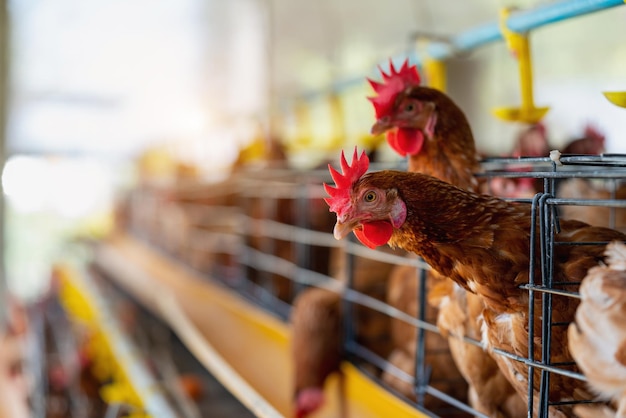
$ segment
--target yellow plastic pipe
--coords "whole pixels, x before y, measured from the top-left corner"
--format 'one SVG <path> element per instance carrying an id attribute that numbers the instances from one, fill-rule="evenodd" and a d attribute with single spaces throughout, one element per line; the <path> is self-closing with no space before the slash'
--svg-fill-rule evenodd
<path id="1" fill-rule="evenodd" d="M 444 61 L 429 58 L 425 60 L 424 64 L 424 68 L 428 82 L 429 86 L 445 93 L 446 92 L 447 82 L 446 66 Z"/>
<path id="2" fill-rule="evenodd" d="M 335 150 L 341 148 L 346 138 L 345 119 L 341 98 L 337 93 L 330 93 L 328 98 L 331 116 L 332 136 L 329 146 L 329 150 Z"/>
<path id="3" fill-rule="evenodd" d="M 494 109 L 494 114 L 499 118 L 506 121 L 510 121 L 523 122 L 531 124 L 539 122 L 545 115 L 550 107 L 536 107 L 534 101 L 530 41 L 527 33 L 517 33 L 510 30 L 506 25 L 510 10 L 505 8 L 501 10 L 500 17 L 500 25 L 502 34 L 509 49 L 515 56 L 518 62 L 520 92 L 521 100 L 521 104 L 519 108 L 508 107 L 498 108 Z"/>

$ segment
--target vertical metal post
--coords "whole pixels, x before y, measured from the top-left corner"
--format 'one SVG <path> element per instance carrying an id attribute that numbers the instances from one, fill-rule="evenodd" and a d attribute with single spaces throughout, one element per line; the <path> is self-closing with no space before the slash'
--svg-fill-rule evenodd
<path id="1" fill-rule="evenodd" d="M 532 417 L 534 406 L 534 399 L 533 395 L 534 387 L 534 366 L 531 364 L 535 361 L 534 350 L 535 296 L 534 290 L 535 282 L 536 249 L 537 219 L 538 203 L 543 193 L 537 193 L 533 199 L 531 209 L 531 221 L 529 255 L 529 285 L 528 340 L 528 357 L 531 363 L 528 367 L 528 418 Z"/>
<path id="2" fill-rule="evenodd" d="M 556 207 L 547 203 L 547 200 L 553 196 L 555 183 L 554 179 L 546 179 L 545 184 L 545 192 L 539 201 L 541 243 L 542 285 L 550 290 L 553 286 L 554 256 L 554 236 L 559 228 L 558 223 L 558 217 L 556 214 Z M 551 338 L 552 316 L 552 305 L 553 295 L 545 292 L 542 296 L 542 354 L 541 363 L 545 365 L 551 365 Z M 540 403 L 538 416 L 541 418 L 548 417 L 549 413 L 550 372 L 546 370 L 541 370 L 541 376 L 539 400 Z M 557 165 L 553 161 L 552 166 L 552 172 L 557 172 Z"/>
<path id="3" fill-rule="evenodd" d="M 425 334 L 425 330 L 421 326 L 417 328 L 416 338 L 415 369 L 415 391 L 417 403 L 424 407 L 426 388 L 429 380 L 429 376 L 426 369 L 425 358 L 426 353 Z M 418 266 L 416 279 L 418 280 L 417 292 L 417 296 L 419 302 L 417 315 L 419 320 L 426 321 L 426 304 L 428 303 L 426 299 L 426 288 L 427 270 Z"/>
<path id="4" fill-rule="evenodd" d="M 610 181 L 609 179 L 610 199 L 615 201 L 616 197 L 616 192 L 618 188 L 617 180 L 615 179 L 611 179 Z M 609 227 L 614 229 L 616 224 L 616 208 L 614 207 L 610 207 L 609 212 Z"/>
<path id="5" fill-rule="evenodd" d="M 355 328 L 356 321 L 354 305 L 347 297 L 342 297 L 342 308 L 344 347 L 344 351 L 347 353 L 353 353 L 353 350 L 356 345 L 355 338 L 356 333 Z M 348 251 L 345 252 L 346 259 L 346 277 L 346 291 L 354 289 L 355 255 Z M 354 240 L 354 235 L 350 234 L 347 238 L 348 242 L 353 244 Z"/>
<path id="6" fill-rule="evenodd" d="M 540 200 L 540 224 L 542 255 L 541 261 L 542 267 L 542 285 L 546 288 L 552 288 L 553 246 L 551 240 L 553 232 L 554 223 L 550 216 L 552 207 L 545 203 L 550 195 L 544 194 Z M 552 306 L 552 294 L 544 292 L 542 296 L 542 354 L 541 363 L 545 365 L 550 365 L 551 316 Z M 547 370 L 541 370 L 541 376 L 539 402 L 539 418 L 548 418 L 550 374 Z"/>
<path id="7" fill-rule="evenodd" d="M 261 268 L 259 275 L 259 283 L 261 295 L 261 302 L 273 312 L 277 313 L 277 305 L 275 302 L 278 297 L 276 283 L 279 275 Z M 278 210 L 279 202 L 276 196 L 260 197 L 262 220 L 278 220 Z M 264 235 L 260 239 L 260 251 L 269 255 L 277 256 L 277 239 Z"/>
<path id="8" fill-rule="evenodd" d="M 309 182 L 307 178 L 303 187 L 298 187 L 296 192 L 297 198 L 294 216 L 296 220 L 296 225 L 301 228 L 305 228 L 310 229 L 310 217 L 309 204 L 311 201 L 309 197 Z M 298 266 L 312 271 L 311 260 L 312 245 L 297 241 L 292 241 L 290 245 L 295 246 L 295 253 Z M 305 287 L 299 282 L 297 281 L 292 283 L 291 294 L 292 299 Z"/>
<path id="9" fill-rule="evenodd" d="M 8 112 L 10 75 L 10 22 L 8 10 L 8 5 L 6 0 L 0 0 L 0 173 L 3 171 L 6 158 L 6 143 Z M 0 331 L 3 330 L 6 324 L 7 316 L 6 305 L 5 301 L 7 296 L 7 284 L 5 260 L 5 206 L 4 191 L 0 180 Z"/>
<path id="10" fill-rule="evenodd" d="M 236 226 L 242 236 L 242 247 L 239 256 L 244 260 L 242 264 L 242 259 L 236 260 L 239 267 L 239 278 L 236 286 L 240 292 L 247 294 L 249 296 L 253 296 L 254 287 L 251 279 L 256 276 L 254 269 L 251 265 L 251 261 L 252 237 L 254 233 L 253 228 L 253 207 L 254 203 L 253 198 L 245 195 L 245 188 L 239 188 L 237 198 L 237 205 L 241 208 L 246 220 L 243 230 L 241 225 Z"/>

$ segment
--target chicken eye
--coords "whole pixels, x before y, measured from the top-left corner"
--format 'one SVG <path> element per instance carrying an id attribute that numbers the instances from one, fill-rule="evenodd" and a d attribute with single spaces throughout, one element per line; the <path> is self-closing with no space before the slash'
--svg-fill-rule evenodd
<path id="1" fill-rule="evenodd" d="M 376 200 L 377 196 L 375 192 L 373 191 L 368 191 L 364 196 L 364 200 L 369 203 L 369 202 L 373 202 Z"/>
<path id="2" fill-rule="evenodd" d="M 406 105 L 404 109 L 406 113 L 407 112 L 413 112 L 415 109 L 415 105 L 412 103 L 410 103 Z"/>

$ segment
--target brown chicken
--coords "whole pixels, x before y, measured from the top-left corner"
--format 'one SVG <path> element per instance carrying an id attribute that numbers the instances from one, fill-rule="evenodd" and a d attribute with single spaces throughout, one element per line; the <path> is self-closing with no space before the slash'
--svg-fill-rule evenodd
<path id="1" fill-rule="evenodd" d="M 397 71 L 391 63 L 389 74 L 383 73 L 383 82 L 369 81 L 378 96 L 370 99 L 374 105 L 377 121 L 372 128 L 373 135 L 385 132 L 390 146 L 402 156 L 408 155 L 408 171 L 428 174 L 469 191 L 478 191 L 479 183 L 474 175 L 479 169 L 479 158 L 470 126 L 462 110 L 443 92 L 420 85 L 420 77 L 415 66 L 409 66 L 408 61 Z M 439 308 L 437 324 L 444 334 L 454 335 L 448 341 L 454 362 L 469 385 L 469 399 L 472 407 L 485 414 L 497 417 L 515 417 L 523 414 L 526 409 L 526 405 L 504 378 L 494 360 L 480 347 L 470 345 L 459 339 L 464 336 L 480 339 L 477 317 L 481 309 L 466 310 L 468 306 L 481 306 L 481 300 L 449 281 L 444 286 L 436 285 L 437 280 L 428 275 L 428 288 L 438 288 L 434 294 L 430 289 L 429 302 Z M 458 373 L 448 362 L 441 370 L 433 370 L 433 378 L 439 373 L 449 374 L 447 393 L 459 398 L 456 387 L 450 384 Z M 400 325 L 395 327 L 395 335 L 404 334 L 407 342 L 414 341 L 416 330 L 412 327 Z M 390 296 L 388 303 L 416 317 L 417 305 L 401 305 Z M 409 288 L 403 289 L 390 279 L 390 292 L 409 294 L 416 303 L 415 292 Z M 432 341 L 436 336 L 426 334 L 426 344 L 441 346 L 440 341 Z M 436 362 L 441 366 L 442 350 L 439 355 L 425 360 L 428 364 Z M 399 350 L 410 351 L 405 342 L 397 344 Z M 413 390 L 411 385 L 404 385 L 402 392 L 407 393 Z M 410 284 L 417 281 L 404 281 Z"/>
<path id="2" fill-rule="evenodd" d="M 294 383 L 295 417 L 301 418 L 320 408 L 324 402 L 323 386 L 326 379 L 330 374 L 338 372 L 341 360 L 341 318 L 340 311 L 341 307 L 339 294 L 325 289 L 312 287 L 302 292 L 296 297 L 291 317 L 292 339 L 292 357 L 294 364 Z"/>
<path id="3" fill-rule="evenodd" d="M 626 230 L 626 208 L 591 205 L 592 206 L 574 205 L 561 205 L 559 208 L 560 214 L 563 218 L 570 219 L 576 219 L 592 225 L 610 227 L 618 229 L 622 231 Z M 608 189 L 587 179 L 577 178 L 571 178 L 560 183 L 557 193 L 557 197 L 561 198 L 590 200 L 610 200 L 615 199 L 626 200 L 626 185 L 619 186 L 613 193 Z"/>
<path id="4" fill-rule="evenodd" d="M 302 291 L 296 298 L 290 315 L 292 336 L 292 362 L 294 370 L 294 399 L 296 416 L 305 417 L 322 406 L 324 398 L 322 394 L 324 383 L 330 374 L 340 372 L 339 368 L 343 355 L 343 335 L 341 328 L 344 318 L 341 306 L 342 294 L 321 288 L 312 287 Z M 353 304 L 354 315 L 350 317 L 354 324 L 356 342 L 382 357 L 388 356 L 391 350 L 390 325 L 390 317 L 359 304 Z M 379 300 L 383 300 L 386 288 L 386 280 L 394 266 L 364 257 L 356 257 L 353 261 L 353 286 L 356 291 Z M 336 252 L 331 263 L 331 276 L 343 283 L 346 283 L 345 270 L 346 254 Z"/>
<path id="5" fill-rule="evenodd" d="M 586 126 L 582 137 L 574 139 L 568 143 L 562 151 L 563 154 L 592 155 L 595 154 L 602 154 L 605 150 L 605 135 L 592 125 Z"/>
<path id="6" fill-rule="evenodd" d="M 479 295 L 484 303 L 482 337 L 483 343 L 489 350 L 502 349 L 522 357 L 528 356 L 529 293 L 518 286 L 528 283 L 529 277 L 531 217 L 529 207 L 466 191 L 427 175 L 386 170 L 366 174 L 369 163 L 364 153 L 359 157 L 355 149 L 352 167 L 341 154 L 342 174 L 331 167 L 331 174 L 337 186 L 324 185 L 330 197 L 325 200 L 338 218 L 333 232 L 336 239 L 341 239 L 352 231 L 363 244 L 372 248 L 386 244 L 419 254 L 437 272 L 451 279 L 464 288 Z M 557 245 L 552 256 L 555 283 L 581 282 L 588 269 L 602 260 L 605 245 Z M 562 220 L 560 224 L 561 231 L 555 238 L 557 243 L 625 241 L 626 235 L 610 229 L 590 226 L 582 222 Z M 500 368 L 521 397 L 527 397 L 529 373 L 527 364 L 499 355 L 494 357 Z M 583 390 L 581 381 L 552 373 L 548 390 L 550 402 L 567 401 Z M 567 346 L 567 329 L 562 327 L 552 327 L 551 362 L 559 364 L 573 361 Z M 552 303 L 552 323 L 567 323 L 573 319 L 577 303 L 573 298 L 554 296 Z M 533 372 L 534 414 L 539 412 L 540 371 Z M 549 407 L 550 417 L 571 416 L 571 406 L 554 404 Z M 542 358 L 542 340 L 534 339 L 534 358 Z M 541 277 L 541 260 L 538 256 L 533 271 L 536 277 Z M 535 335 L 540 335 L 541 325 L 539 320 L 532 324 Z M 571 291 L 572 285 L 554 286 Z"/>
<path id="7" fill-rule="evenodd" d="M 537 157 L 544 157 L 549 155 L 550 149 L 545 126 L 541 123 L 537 123 L 529 126 L 520 132 L 515 140 L 515 144 L 511 152 L 511 156 L 516 157 L 522 157 L 526 156 Z"/>
<path id="8" fill-rule="evenodd" d="M 416 68 L 406 61 L 398 72 L 391 64 L 390 74 L 383 73 L 384 83 L 368 80 L 378 96 L 370 98 L 374 106 L 377 120 L 371 129 L 372 135 L 386 133 L 388 143 L 401 156 L 409 155 L 408 170 L 412 172 L 421 172 L 430 174 L 465 189 L 475 190 L 479 184 L 473 174 L 479 170 L 478 158 L 470 126 L 462 110 L 446 95 L 438 90 L 420 85 L 420 78 Z"/>
<path id="9" fill-rule="evenodd" d="M 626 327 L 624 321 L 626 314 L 626 245 L 619 242 L 613 242 L 606 247 L 607 264 L 594 267 L 589 270 L 580 287 L 582 301 L 576 313 L 576 321 L 569 326 L 569 347 L 573 357 L 587 378 L 590 387 L 604 399 L 614 401 L 617 405 L 617 417 L 626 417 Z"/>
<path id="10" fill-rule="evenodd" d="M 584 178 L 573 178 L 557 181 L 557 198 L 578 199 L 609 200 L 613 199 L 626 200 L 626 185 L 622 184 L 610 185 L 599 180 L 592 181 Z M 567 205 L 560 205 L 559 210 L 561 216 L 568 219 L 576 219 L 597 226 L 604 226 L 618 229 L 622 231 L 626 231 L 626 208 L 601 206 Z M 583 136 L 568 143 L 563 150 L 563 154 L 595 155 L 605 152 L 604 137 L 594 126 L 587 126 Z"/>
<path id="11" fill-rule="evenodd" d="M 533 198 L 536 193 L 543 190 L 543 178 L 518 177 L 520 178 L 495 177 L 488 179 L 489 193 L 499 197 L 520 199 L 525 198 Z M 527 127 L 517 135 L 513 148 L 510 153 L 510 157 L 547 157 L 550 152 L 550 148 L 545 127 L 541 122 Z M 532 166 L 524 164 L 516 164 L 506 168 L 506 171 L 517 172 L 523 172 L 532 171 Z"/>

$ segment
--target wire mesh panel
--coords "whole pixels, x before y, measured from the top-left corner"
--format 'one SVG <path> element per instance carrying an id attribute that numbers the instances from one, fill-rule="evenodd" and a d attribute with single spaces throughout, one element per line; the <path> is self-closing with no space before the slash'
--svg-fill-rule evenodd
<path id="1" fill-rule="evenodd" d="M 592 402 L 593 397 L 582 389 L 580 393 L 574 392 L 566 399 L 555 399 L 554 393 L 559 391 L 559 385 L 564 386 L 569 384 L 583 388 L 585 377 L 579 372 L 574 360 L 560 360 L 570 355 L 567 346 L 567 329 L 574 318 L 574 311 L 578 304 L 580 279 L 572 279 L 576 272 L 556 270 L 555 264 L 562 262 L 565 256 L 577 253 L 572 247 L 580 248 L 579 255 L 588 255 L 593 247 L 603 249 L 608 242 L 596 238 L 570 237 L 568 231 L 562 231 L 561 222 L 574 219 L 583 221 L 595 226 L 608 227 L 620 230 L 624 225 L 622 218 L 626 213 L 626 201 L 621 183 L 626 177 L 625 165 L 626 159 L 620 155 L 605 155 L 601 156 L 564 156 L 556 160 L 544 159 L 528 159 L 530 173 L 518 173 L 495 171 L 483 173 L 488 179 L 501 174 L 515 179 L 527 175 L 542 180 L 543 185 L 531 200 L 533 221 L 530 240 L 538 245 L 530 245 L 530 269 L 529 282 L 520 286 L 528 291 L 528 356 L 516 360 L 528 364 L 529 372 L 528 411 L 534 411 L 538 417 L 550 416 L 549 406 L 561 406 Z M 570 257 L 569 266 L 574 269 L 576 260 Z M 517 160 L 500 160 L 506 164 Z M 539 392 L 533 398 L 533 388 Z M 532 268 L 538 264 L 539 270 Z M 502 355 L 511 354 L 496 352 Z"/>
<path id="2" fill-rule="evenodd" d="M 201 184 L 172 191 L 139 189 L 130 196 L 130 231 L 211 277 L 220 280 L 283 319 L 288 319 L 295 296 L 310 286 L 322 287 L 341 296 L 344 355 L 385 388 L 402 397 L 430 416 L 488 416 L 472 408 L 472 394 L 452 358 L 450 343 L 458 341 L 453 350 L 483 350 L 480 332 L 469 335 L 441 335 L 439 311 L 445 292 L 456 291 L 449 280 L 440 278 L 422 261 L 401 251 L 385 249 L 371 250 L 354 241 L 336 241 L 331 234 L 335 219 L 321 198 L 327 197 L 320 184 L 331 181 L 326 171 L 265 170 L 241 172 L 221 184 Z M 559 232 L 563 219 L 578 219 L 591 224 L 619 229 L 626 228 L 626 191 L 621 182 L 626 179 L 626 157 L 619 155 L 597 156 L 563 156 L 558 159 L 540 158 L 490 159 L 483 162 L 484 171 L 478 174 L 485 192 L 492 193 L 504 183 L 523 185 L 523 192 L 506 194 L 502 198 L 530 208 L 531 221 L 528 281 L 519 285 L 528 294 L 528 353 L 524 357 L 493 346 L 490 355 L 506 357 L 528 368 L 528 395 L 520 400 L 528 403 L 527 410 L 541 417 L 548 417 L 550 406 L 592 402 L 592 397 L 573 393 L 568 400 L 556 399 L 554 392 L 564 379 L 585 382 L 573 361 L 562 361 L 564 335 L 572 319 L 556 307 L 577 305 L 579 280 L 570 281 L 555 272 L 556 263 L 575 246 L 583 250 L 607 243 L 571 239 Z M 166 224 L 177 221 L 179 227 Z"/>

